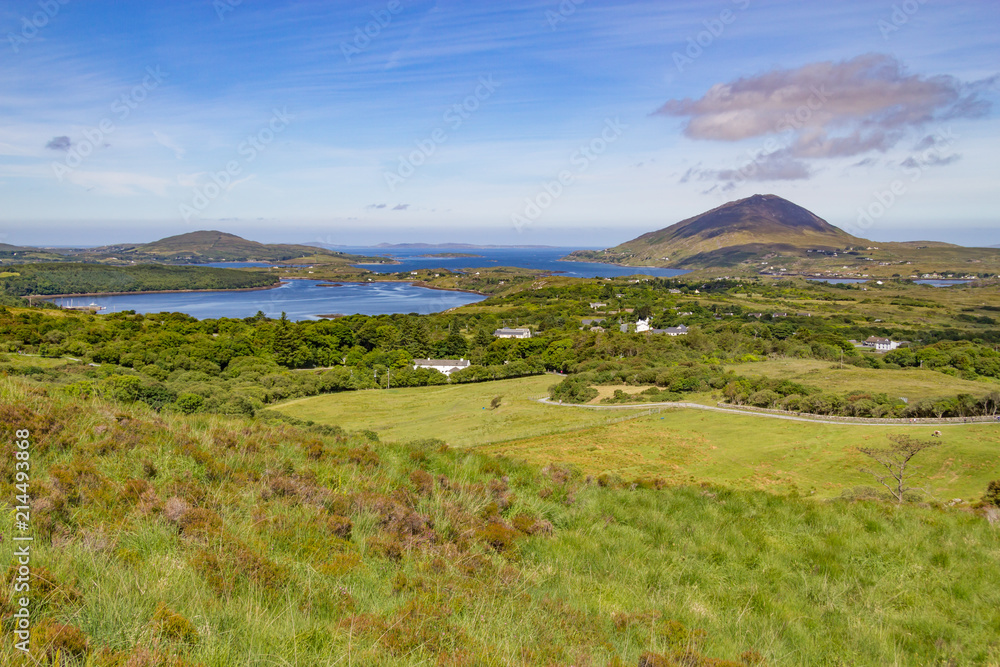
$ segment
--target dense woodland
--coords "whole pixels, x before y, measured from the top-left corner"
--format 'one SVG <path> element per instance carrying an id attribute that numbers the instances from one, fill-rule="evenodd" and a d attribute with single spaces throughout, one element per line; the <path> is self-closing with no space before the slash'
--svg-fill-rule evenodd
<path id="1" fill-rule="evenodd" d="M 9 296 L 21 297 L 31 295 L 82 294 L 105 292 L 132 292 L 182 290 L 209 290 L 259 288 L 278 284 L 278 277 L 262 272 L 248 272 L 221 268 L 143 264 L 132 266 L 115 266 L 85 263 L 39 263 L 35 264 L 19 264 L 6 266 L 0 280 L 0 293 Z"/>

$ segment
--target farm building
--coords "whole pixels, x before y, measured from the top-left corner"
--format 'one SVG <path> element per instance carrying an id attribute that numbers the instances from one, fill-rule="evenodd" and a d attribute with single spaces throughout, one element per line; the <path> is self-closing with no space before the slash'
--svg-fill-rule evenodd
<path id="1" fill-rule="evenodd" d="M 494 337 L 501 338 L 531 338 L 531 331 L 527 328 L 499 328 L 494 331 Z"/>
<path id="2" fill-rule="evenodd" d="M 900 343 L 887 338 L 872 336 L 865 340 L 863 344 L 864 346 L 873 348 L 879 352 L 884 352 L 893 350 L 899 347 Z"/>
<path id="3" fill-rule="evenodd" d="M 414 359 L 413 366 L 414 369 L 423 368 L 430 368 L 436 370 L 448 376 L 452 373 L 463 369 L 469 367 L 471 362 L 464 359 L 455 360 L 451 359 Z"/>

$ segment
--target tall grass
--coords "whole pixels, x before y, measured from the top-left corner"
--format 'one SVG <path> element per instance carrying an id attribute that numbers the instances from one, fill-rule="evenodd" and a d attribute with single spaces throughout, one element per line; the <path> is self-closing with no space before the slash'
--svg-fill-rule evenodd
<path id="1" fill-rule="evenodd" d="M 366 434 L 325 436 L 285 426 L 215 417 L 164 417 L 139 409 L 46 396 L 14 380 L 0 380 L 0 428 L 32 428 L 35 550 L 32 564 L 46 579 L 35 583 L 33 662 L 18 656 L 9 635 L 12 596 L 4 596 L 1 664 L 53 664 L 80 665 L 636 665 L 644 654 L 650 664 L 888 665 L 998 664 L 1000 653 L 1000 530 L 970 512 L 865 502 L 825 502 L 700 485 L 663 488 L 590 480 L 567 467 L 534 467 L 425 441 L 402 445 L 379 443 Z M 0 500 L 13 499 L 10 464 L 0 462 Z M 0 563 L 10 564 L 14 544 L 0 541 Z M 11 535 L 10 512 L 4 512 L 4 535 Z"/>

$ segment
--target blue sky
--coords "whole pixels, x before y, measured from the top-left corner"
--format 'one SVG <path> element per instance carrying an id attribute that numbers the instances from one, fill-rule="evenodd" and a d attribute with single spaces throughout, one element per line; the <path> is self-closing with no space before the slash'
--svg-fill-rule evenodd
<path id="1" fill-rule="evenodd" d="M 855 234 L 879 240 L 937 239 L 972 245 L 1000 244 L 998 89 L 1000 4 L 993 2 L 763 2 L 759 0 L 608 2 L 593 0 L 494 3 L 426 2 L 267 2 L 216 0 L 134 3 L 70 0 L 15 0 L 0 6 L 0 241 L 18 244 L 91 244 L 147 240 L 198 229 L 220 229 L 260 240 L 354 245 L 387 242 L 536 243 L 573 246 L 608 246 L 752 193 L 778 193 Z"/>

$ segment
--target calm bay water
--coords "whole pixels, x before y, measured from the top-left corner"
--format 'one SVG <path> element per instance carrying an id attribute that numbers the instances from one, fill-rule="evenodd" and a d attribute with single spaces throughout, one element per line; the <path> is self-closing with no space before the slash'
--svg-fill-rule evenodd
<path id="1" fill-rule="evenodd" d="M 274 289 L 247 291 L 219 291 L 61 298 L 53 301 L 62 306 L 86 306 L 92 303 L 105 308 L 104 313 L 132 310 L 141 313 L 182 312 L 200 319 L 225 317 L 234 318 L 250 317 L 261 311 L 274 319 L 284 312 L 292 320 L 314 319 L 327 314 L 354 314 L 433 313 L 480 301 L 486 297 L 470 293 L 436 290 L 400 283 L 340 283 L 332 287 L 320 287 L 317 280 L 291 280 Z M 574 277 L 612 277 L 637 274 L 667 277 L 681 275 L 687 271 L 671 269 L 622 267 L 606 264 L 558 261 L 574 248 L 496 248 L 460 250 L 449 248 L 393 249 L 361 247 L 340 249 L 356 254 L 389 256 L 401 262 L 395 265 L 362 265 L 367 269 L 379 273 L 396 273 L 424 269 L 473 270 L 485 267 L 508 266 L 547 271 Z M 207 264 L 216 267 L 231 268 L 272 266 L 263 262 L 229 262 Z M 419 256 L 444 252 L 460 252 L 477 255 L 473 257 L 448 258 Z"/>
<path id="2" fill-rule="evenodd" d="M 470 269 L 506 266 L 548 271 L 566 276 L 586 278 L 627 276 L 636 274 L 660 277 L 675 277 L 688 272 L 684 270 L 664 268 L 627 267 L 597 263 L 558 261 L 563 257 L 580 248 L 553 247 L 533 248 L 474 248 L 470 249 L 454 248 L 393 248 L 352 247 L 338 249 L 346 252 L 371 256 L 380 255 L 397 259 L 401 263 L 394 265 L 361 265 L 366 269 L 380 273 L 391 273 L 440 268 L 455 271 Z M 473 254 L 479 257 L 421 257 L 421 255 L 451 252 Z"/>
<path id="3" fill-rule="evenodd" d="M 317 319 L 320 314 L 352 314 L 433 313 L 480 301 L 485 297 L 476 294 L 428 289 L 403 283 L 339 283 L 331 288 L 318 286 L 324 281 L 308 280 L 290 280 L 273 289 L 246 291 L 218 291 L 121 295 L 102 297 L 76 297 L 56 299 L 58 305 L 84 306 L 93 303 L 106 308 L 103 313 L 131 310 L 141 313 L 182 312 L 200 319 L 225 317 L 244 318 L 262 311 L 269 317 L 278 318 L 284 311 L 291 320 Z"/>

